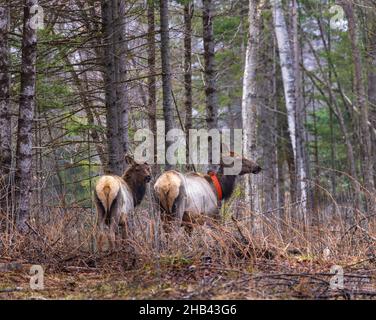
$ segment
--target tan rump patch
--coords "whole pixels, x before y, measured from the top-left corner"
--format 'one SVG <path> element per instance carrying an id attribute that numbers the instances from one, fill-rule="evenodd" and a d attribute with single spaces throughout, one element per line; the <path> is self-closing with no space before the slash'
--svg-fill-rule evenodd
<path id="1" fill-rule="evenodd" d="M 106 211 L 108 211 L 109 210 L 111 205 L 118 193 L 120 188 L 120 183 L 115 177 L 111 176 L 102 176 L 98 181 L 96 185 L 95 190 L 99 199 L 102 203 Z"/>
<path id="2" fill-rule="evenodd" d="M 179 190 L 182 182 L 180 177 L 178 173 L 174 171 L 167 171 L 158 178 L 154 186 L 154 189 L 158 197 L 163 208 L 171 214 L 172 212 L 172 207 L 176 198 L 179 196 Z"/>

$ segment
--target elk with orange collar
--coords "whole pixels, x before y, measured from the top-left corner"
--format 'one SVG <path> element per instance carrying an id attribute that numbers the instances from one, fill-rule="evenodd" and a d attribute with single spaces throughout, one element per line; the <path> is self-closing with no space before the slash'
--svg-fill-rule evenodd
<path id="1" fill-rule="evenodd" d="M 188 222 L 189 223 L 202 221 L 205 216 L 215 219 L 219 219 L 219 205 L 221 201 L 229 198 L 234 190 L 237 176 L 251 173 L 256 174 L 263 170 L 255 162 L 232 153 L 228 156 L 222 157 L 218 173 L 210 172 L 208 174 L 192 173 L 183 174 L 174 170 L 168 171 L 162 174 L 157 180 L 154 186 L 156 196 L 160 203 L 162 219 L 166 222 L 176 220 L 180 223 Z M 231 174 L 225 174 L 224 170 L 232 162 L 225 158 L 232 158 L 241 161 L 241 170 L 237 175 Z"/>

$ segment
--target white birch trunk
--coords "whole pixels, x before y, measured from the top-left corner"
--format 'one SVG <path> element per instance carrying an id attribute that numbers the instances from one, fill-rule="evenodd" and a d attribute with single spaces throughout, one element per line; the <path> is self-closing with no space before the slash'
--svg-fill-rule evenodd
<path id="1" fill-rule="evenodd" d="M 295 84 L 295 93 L 296 101 L 295 112 L 296 134 L 296 153 L 297 173 L 298 193 L 301 199 L 301 217 L 306 227 L 308 225 L 307 216 L 307 167 L 306 154 L 304 145 L 305 141 L 304 125 L 304 120 L 303 103 L 304 105 L 302 89 L 303 90 L 301 67 L 300 68 L 301 60 L 301 48 L 299 40 L 298 21 L 299 13 L 297 0 L 293 0 L 293 44 L 294 62 Z"/>
<path id="2" fill-rule="evenodd" d="M 302 218 L 306 220 L 306 209 L 305 211 L 307 197 L 306 192 L 306 177 L 304 163 L 302 155 L 302 145 L 297 143 L 296 113 L 297 107 L 296 84 L 296 80 L 294 70 L 293 51 L 290 46 L 290 44 L 287 27 L 282 7 L 282 0 L 271 0 L 274 20 L 275 31 L 279 53 L 282 75 L 287 112 L 288 128 L 293 150 L 297 174 L 297 181 L 298 191 L 301 198 L 302 208 Z"/>
<path id="3" fill-rule="evenodd" d="M 260 18 L 260 12 L 258 8 L 259 1 L 250 0 L 249 5 L 249 31 L 244 73 L 243 84 L 242 109 L 243 133 L 243 153 L 246 158 L 253 159 L 257 159 L 258 155 L 257 144 L 257 118 L 259 109 L 257 95 L 257 69 L 259 54 L 259 48 Z M 258 235 L 261 230 L 260 220 L 258 216 L 261 212 L 261 204 L 260 193 L 258 187 L 261 177 L 245 175 L 245 197 L 246 209 L 252 211 L 255 215 L 255 219 L 253 219 L 253 229 Z"/>

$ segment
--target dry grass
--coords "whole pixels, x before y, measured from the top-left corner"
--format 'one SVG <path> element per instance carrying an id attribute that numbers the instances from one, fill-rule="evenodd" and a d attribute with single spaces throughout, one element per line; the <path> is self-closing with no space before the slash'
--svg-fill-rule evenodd
<path id="1" fill-rule="evenodd" d="M 57 210 L 30 221 L 30 231 L 28 235 L 2 233 L 0 237 L 0 298 L 120 299 L 143 298 L 220 299 L 324 299 L 335 298 L 348 299 L 376 297 L 375 216 L 363 217 L 356 223 L 347 223 L 340 211 L 344 208 L 337 207 L 334 214 L 309 227 L 304 227 L 292 219 L 280 219 L 266 215 L 236 220 L 229 216 L 242 206 L 233 204 L 226 213 L 227 219 L 219 224 L 196 226 L 190 236 L 183 229 L 175 226 L 169 234 L 164 233 L 160 223 L 150 209 L 139 209 L 132 222 L 128 240 L 119 243 L 119 249 L 115 252 L 96 253 L 94 240 L 95 218 L 91 211 L 80 208 L 65 211 Z M 41 264 L 45 271 L 45 291 L 32 291 L 29 287 L 29 269 L 32 264 Z M 344 289 L 332 290 L 329 283 L 333 276 L 330 272 L 332 265 L 340 265 L 344 271 Z M 256 220 L 260 231 L 252 232 Z"/>

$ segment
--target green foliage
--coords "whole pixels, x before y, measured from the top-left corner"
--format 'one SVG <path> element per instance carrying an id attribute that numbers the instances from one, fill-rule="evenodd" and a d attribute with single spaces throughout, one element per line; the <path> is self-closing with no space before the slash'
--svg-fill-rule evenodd
<path id="1" fill-rule="evenodd" d="M 237 45 L 241 44 L 239 43 L 242 39 L 237 38 L 237 34 L 239 31 L 239 26 L 241 22 L 241 21 L 240 17 L 234 16 L 224 16 L 226 17 L 221 17 L 221 19 L 215 19 L 213 24 L 213 28 L 214 36 L 217 41 L 222 41 L 227 43 L 230 42 L 236 43 Z"/>
<path id="2" fill-rule="evenodd" d="M 73 98 L 73 92 L 69 86 L 65 84 L 62 80 L 58 79 L 54 79 L 54 81 L 49 81 L 42 76 L 39 76 L 37 82 L 37 93 L 38 91 L 37 99 L 37 104 L 40 112 L 56 109 L 64 110 L 65 107 L 68 101 Z"/>
<path id="3" fill-rule="evenodd" d="M 99 131 L 104 130 L 105 129 L 99 126 L 90 124 L 87 122 L 87 118 L 85 116 L 71 115 L 67 114 L 68 118 L 68 119 L 65 124 L 65 129 L 67 133 L 66 135 L 69 137 L 83 136 L 87 136 L 87 134 L 91 129 L 95 129 Z"/>

